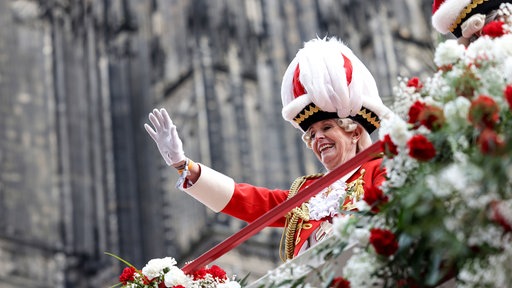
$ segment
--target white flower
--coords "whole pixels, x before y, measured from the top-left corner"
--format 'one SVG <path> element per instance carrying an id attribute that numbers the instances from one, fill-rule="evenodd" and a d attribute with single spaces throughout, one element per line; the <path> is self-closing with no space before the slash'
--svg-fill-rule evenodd
<path id="1" fill-rule="evenodd" d="M 366 211 L 370 211 L 371 208 L 366 201 L 363 200 L 365 199 L 360 199 L 362 200 L 357 201 L 353 204 L 355 208 L 359 211 L 363 212 Z"/>
<path id="2" fill-rule="evenodd" d="M 504 59 L 512 56 L 512 34 L 507 34 L 495 39 L 495 48 L 498 59 Z"/>
<path id="3" fill-rule="evenodd" d="M 343 274 L 348 281 L 350 281 L 350 288 L 367 287 L 372 287 L 379 282 L 378 279 L 373 278 L 372 275 L 380 269 L 382 265 L 377 258 L 373 255 L 363 251 L 355 249 L 354 253 L 347 262 L 343 270 Z"/>
<path id="4" fill-rule="evenodd" d="M 421 94 L 417 92 L 416 87 L 408 87 L 407 85 L 408 79 L 400 77 L 398 77 L 398 86 L 393 87 L 394 95 L 394 102 L 392 108 L 393 112 L 401 118 L 406 119 L 408 112 L 408 108 L 417 100 L 421 98 Z"/>
<path id="5" fill-rule="evenodd" d="M 355 242 L 359 244 L 360 247 L 363 247 L 368 245 L 369 243 L 370 231 L 366 228 L 356 228 L 351 235 L 351 239 L 353 239 L 354 240 L 350 242 Z"/>
<path id="6" fill-rule="evenodd" d="M 447 167 L 443 169 L 438 173 L 434 175 L 428 175 L 426 179 L 427 184 L 434 195 L 443 198 L 449 196 L 452 192 L 465 193 L 469 186 L 476 184 L 471 182 L 470 181 L 467 169 L 469 166 L 456 164 L 452 164 Z"/>
<path id="7" fill-rule="evenodd" d="M 240 284 L 236 281 L 229 281 L 227 282 L 218 284 L 217 287 L 218 288 L 241 288 Z"/>
<path id="8" fill-rule="evenodd" d="M 453 127 L 457 130 L 464 126 L 467 122 L 467 117 L 471 103 L 467 98 L 460 96 L 455 99 L 455 100 L 447 102 L 448 103 L 444 104 L 443 111 L 446 118 L 448 124 Z"/>
<path id="9" fill-rule="evenodd" d="M 437 66 L 440 67 L 448 65 L 452 65 L 456 63 L 460 59 L 464 56 L 465 48 L 463 45 L 457 43 L 457 41 L 453 39 L 449 39 L 440 44 L 437 49 L 434 57 L 434 61 Z"/>
<path id="10" fill-rule="evenodd" d="M 419 165 L 417 161 L 404 153 L 400 153 L 400 154 L 391 159 L 385 158 L 383 162 L 387 172 L 388 179 L 387 183 L 389 187 L 399 187 L 403 186 L 406 182 L 410 174 L 414 172 Z"/>
<path id="11" fill-rule="evenodd" d="M 409 139 L 412 137 L 412 133 L 408 129 L 408 124 L 402 119 L 395 115 L 389 119 L 385 119 L 381 121 L 381 126 L 379 130 L 379 139 L 383 139 L 385 135 L 389 134 L 393 143 L 399 147 L 404 147 Z"/>
<path id="12" fill-rule="evenodd" d="M 176 260 L 174 258 L 170 257 L 166 257 L 164 258 L 160 258 L 152 259 L 143 267 L 142 272 L 149 280 L 153 280 L 152 279 L 160 276 L 163 275 L 163 270 L 166 268 L 170 268 L 177 264 Z"/>
<path id="13" fill-rule="evenodd" d="M 354 222 L 351 218 L 350 216 L 343 215 L 341 216 L 335 217 L 332 219 L 333 229 L 333 235 L 339 239 L 344 240 L 342 239 L 347 239 L 351 234 L 354 228 L 353 224 Z"/>
<path id="14" fill-rule="evenodd" d="M 507 82 L 512 82 L 512 57 L 510 57 L 505 60 L 503 72 L 504 72 L 504 77 L 509 81 Z"/>
<path id="15" fill-rule="evenodd" d="M 470 65 L 475 63 L 479 63 L 483 61 L 492 61 L 499 60 L 493 39 L 493 38 L 487 36 L 479 37 L 479 38 L 473 42 L 467 47 L 465 57 L 466 55 L 465 64 Z"/>
<path id="16" fill-rule="evenodd" d="M 177 285 L 181 285 L 187 287 L 190 285 L 192 280 L 186 276 L 186 275 L 182 270 L 175 266 L 171 267 L 170 266 L 170 270 L 164 275 L 164 282 L 167 287 L 172 287 Z"/>
<path id="17" fill-rule="evenodd" d="M 278 285 L 284 282 L 288 285 L 290 284 L 285 282 L 288 280 L 295 280 L 309 272 L 312 269 L 305 265 L 298 265 L 292 262 L 293 261 L 289 261 L 277 268 L 269 272 L 268 275 L 270 282 Z M 285 287 L 290 287 L 288 286 L 282 286 Z M 281 287 L 280 285 L 276 287 Z"/>

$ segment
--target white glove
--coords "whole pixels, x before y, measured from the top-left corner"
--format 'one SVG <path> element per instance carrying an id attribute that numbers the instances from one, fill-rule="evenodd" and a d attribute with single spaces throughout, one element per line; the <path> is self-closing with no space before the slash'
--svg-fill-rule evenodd
<path id="1" fill-rule="evenodd" d="M 149 115 L 149 119 L 155 128 L 155 130 L 149 125 L 145 123 L 144 126 L 147 132 L 156 143 L 159 150 L 167 165 L 174 165 L 186 160 L 181 139 L 179 138 L 176 127 L 173 123 L 166 110 L 162 108 L 161 110 L 155 109 Z"/>

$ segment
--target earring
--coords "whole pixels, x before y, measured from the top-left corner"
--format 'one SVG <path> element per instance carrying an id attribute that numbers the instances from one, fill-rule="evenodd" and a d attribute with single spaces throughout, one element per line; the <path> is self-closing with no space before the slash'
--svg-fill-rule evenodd
<path id="1" fill-rule="evenodd" d="M 352 143 L 355 144 L 356 144 L 357 140 L 358 139 L 353 138 L 355 139 L 352 139 Z"/>

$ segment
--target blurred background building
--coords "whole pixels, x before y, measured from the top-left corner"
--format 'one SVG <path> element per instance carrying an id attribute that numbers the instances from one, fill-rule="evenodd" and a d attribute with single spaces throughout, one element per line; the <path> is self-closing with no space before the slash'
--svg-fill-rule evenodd
<path id="1" fill-rule="evenodd" d="M 384 102 L 391 104 L 397 76 L 419 76 L 432 72 L 432 53 L 436 36 L 430 29 L 431 1 L 401 0 L 109 0 L 1 0 L 0 6 L 0 192 L 0 287 L 108 287 L 115 284 L 123 265 L 103 252 L 115 253 L 140 268 L 151 258 L 175 257 L 182 266 L 243 227 L 243 222 L 210 211 L 190 197 L 174 188 L 177 177 L 175 170 L 166 166 L 143 126 L 154 107 L 166 107 L 178 128 L 188 156 L 230 176 L 239 182 L 286 189 L 297 176 L 319 171 L 320 167 L 312 153 L 307 152 L 298 132 L 281 118 L 280 80 L 289 62 L 304 42 L 315 37 L 335 36 L 340 38 L 364 61 L 375 76 Z M 280 263 L 278 252 L 281 229 L 267 229 L 215 262 L 230 273 L 255 279 Z"/>

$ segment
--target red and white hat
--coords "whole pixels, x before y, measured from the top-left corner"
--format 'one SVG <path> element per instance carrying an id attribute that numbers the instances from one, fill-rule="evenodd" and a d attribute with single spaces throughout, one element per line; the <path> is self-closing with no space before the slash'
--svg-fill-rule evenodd
<path id="1" fill-rule="evenodd" d="M 501 3 L 512 2 L 511 0 L 434 0 L 432 7 L 432 25 L 437 31 L 443 34 L 447 34 L 450 32 L 458 38 L 462 36 L 461 27 L 462 23 L 473 15 L 478 13 L 482 14 L 486 14 L 493 10 L 498 9 Z"/>
<path id="2" fill-rule="evenodd" d="M 298 51 L 296 56 L 289 65 L 284 75 L 281 90 L 281 95 L 283 107 L 282 112 L 283 118 L 288 121 L 295 127 L 305 132 L 311 124 L 321 120 L 333 118 L 351 118 L 358 122 L 370 133 L 380 126 L 380 119 L 391 112 L 382 102 L 373 76 L 363 63 L 357 58 L 349 48 L 335 38 L 327 39 L 314 39 L 305 43 L 304 47 Z"/>

